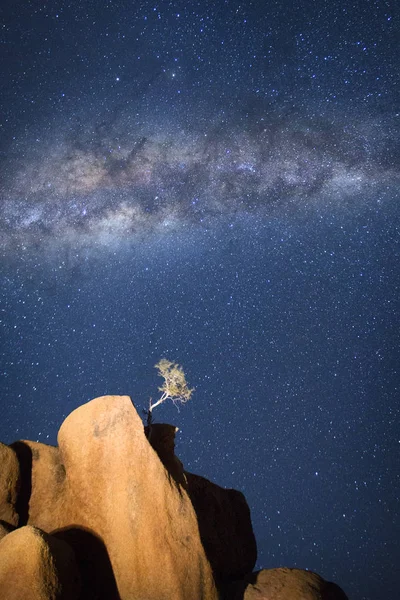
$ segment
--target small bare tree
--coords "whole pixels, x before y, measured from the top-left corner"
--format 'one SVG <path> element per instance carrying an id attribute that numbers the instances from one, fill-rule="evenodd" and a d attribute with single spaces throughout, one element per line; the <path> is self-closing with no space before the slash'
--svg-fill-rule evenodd
<path id="1" fill-rule="evenodd" d="M 194 388 L 190 389 L 187 384 L 183 368 L 176 363 L 174 363 L 166 359 L 161 359 L 155 366 L 158 370 L 159 376 L 164 377 L 164 384 L 158 388 L 162 395 L 154 404 L 151 397 L 149 401 L 149 408 L 146 412 L 147 416 L 147 425 L 151 425 L 153 419 L 152 414 L 153 409 L 170 398 L 176 407 L 178 407 L 178 403 L 184 404 L 191 399 Z"/>

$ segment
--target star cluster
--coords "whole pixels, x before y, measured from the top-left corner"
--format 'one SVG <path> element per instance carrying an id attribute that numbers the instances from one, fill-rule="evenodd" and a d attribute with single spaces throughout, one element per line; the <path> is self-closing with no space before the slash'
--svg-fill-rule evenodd
<path id="1" fill-rule="evenodd" d="M 397 139 L 396 122 L 377 120 L 348 124 L 338 119 L 328 122 L 326 117 L 303 119 L 293 114 L 275 114 L 270 108 L 259 105 L 244 117 L 233 116 L 200 130 L 173 130 L 172 125 L 147 129 L 133 126 L 130 118 L 122 113 L 101 126 L 83 127 L 56 141 L 44 141 L 34 153 L 26 153 L 17 171 L 13 170 L 6 192 L 1 226 L 5 247 L 41 241 L 45 244 L 55 239 L 71 244 L 108 243 L 119 236 L 125 240 L 159 227 L 178 228 L 186 224 L 207 222 L 216 216 L 250 212 L 270 216 L 304 210 L 313 205 L 332 203 L 339 207 L 350 200 L 374 193 L 375 201 L 380 199 L 381 189 L 398 185 L 398 148 L 387 140 Z"/>

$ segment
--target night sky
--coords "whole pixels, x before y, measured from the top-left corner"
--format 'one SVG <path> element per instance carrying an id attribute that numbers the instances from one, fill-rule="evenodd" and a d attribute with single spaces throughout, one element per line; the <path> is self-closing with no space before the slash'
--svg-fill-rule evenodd
<path id="1" fill-rule="evenodd" d="M 154 410 L 154 419 L 178 425 L 177 453 L 188 470 L 244 492 L 250 507 L 258 545 L 258 568 L 285 566 L 311 569 L 342 586 L 352 600 L 389 600 L 398 596 L 399 564 L 400 431 L 399 404 L 400 170 L 399 9 L 395 1 L 345 0 L 131 2 L 98 0 L 64 1 L 14 0 L 1 9 L 0 113 L 1 381 L 0 439 L 6 443 L 23 438 L 54 444 L 59 426 L 72 409 L 101 394 L 129 394 L 140 412 L 162 382 L 153 366 L 162 357 L 181 363 L 195 394 L 180 411 L 167 403 Z"/>

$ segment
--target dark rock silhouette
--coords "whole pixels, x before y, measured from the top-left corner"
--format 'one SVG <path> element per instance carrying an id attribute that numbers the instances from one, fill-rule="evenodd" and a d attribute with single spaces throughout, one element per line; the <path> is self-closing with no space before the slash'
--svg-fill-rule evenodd
<path id="1" fill-rule="evenodd" d="M 223 593 L 227 600 L 275 597 L 266 595 L 272 590 L 287 589 L 287 596 L 275 596 L 277 600 L 314 600 L 307 587 L 314 576 L 321 600 L 342 600 L 347 598 L 339 588 L 306 571 L 274 569 L 251 575 L 256 559 L 256 546 L 248 506 L 243 495 L 235 490 L 227 490 L 199 476 L 186 472 L 174 452 L 175 426 L 154 424 L 145 429 L 130 399 L 125 396 L 104 396 L 81 406 L 69 415 L 60 428 L 57 448 L 24 440 L 8 446 L 0 445 L 0 599 L 11 600 L 129 600 L 136 598 L 143 600 L 217 600 Z M 26 547 L 25 566 L 22 547 Z M 34 587 L 41 592 L 32 596 Z"/>
<path id="2" fill-rule="evenodd" d="M 74 552 L 79 569 L 81 585 L 81 599 L 94 599 L 107 598 L 107 600 L 118 600 L 120 596 L 118 590 L 108 552 L 102 540 L 93 533 L 84 529 L 75 527 L 60 530 L 52 533 L 52 536 L 68 545 Z"/>
<path id="3" fill-rule="evenodd" d="M 145 434 L 152 447 L 156 452 L 167 472 L 175 481 L 180 486 L 181 486 L 187 490 L 187 481 L 182 463 L 175 455 L 175 436 L 178 429 L 177 427 L 167 424 L 160 424 L 156 423 L 145 427 Z"/>
<path id="4" fill-rule="evenodd" d="M 228 579 L 239 579 L 253 570 L 257 557 L 256 542 L 252 528 L 249 508 L 243 494 L 233 489 L 224 489 L 202 477 L 186 472 L 188 484 L 188 493 L 197 515 L 201 539 L 208 558 L 212 566 L 215 578 L 218 583 Z"/>
<path id="5" fill-rule="evenodd" d="M 19 523 L 19 518 L 16 506 L 18 490 L 20 485 L 20 470 L 18 460 L 14 451 L 9 447 L 0 443 L 0 520 L 17 527 Z"/>

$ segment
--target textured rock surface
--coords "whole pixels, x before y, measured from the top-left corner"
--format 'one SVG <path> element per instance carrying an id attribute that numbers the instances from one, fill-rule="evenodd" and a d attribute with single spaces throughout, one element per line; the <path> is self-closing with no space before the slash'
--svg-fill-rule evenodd
<path id="1" fill-rule="evenodd" d="M 16 455 L 12 448 L 0 443 L 0 520 L 15 526 L 19 525 L 19 516 L 17 510 L 17 494 L 20 483 L 19 478 L 20 471 L 19 467 L 19 463 Z"/>
<path id="2" fill-rule="evenodd" d="M 80 595 L 80 580 L 73 551 L 65 542 L 55 539 L 36 528 L 29 526 L 24 526 L 6 535 L 0 542 L 0 599 L 5 600 L 78 600 Z"/>
<path id="3" fill-rule="evenodd" d="M 18 457 L 21 473 L 21 483 L 18 498 L 18 504 L 23 524 L 30 524 L 48 532 L 65 525 L 65 512 L 69 510 L 65 505 L 66 500 L 65 491 L 65 470 L 61 460 L 59 448 L 26 440 L 16 442 L 11 445 Z"/>
<path id="4" fill-rule="evenodd" d="M 58 438 L 59 449 L 45 449 L 40 445 L 24 442 L 32 454 L 32 489 L 29 501 L 29 524 L 40 523 L 42 528 L 69 542 L 76 552 L 82 575 L 84 588 L 89 590 L 96 562 L 102 565 L 98 572 L 98 593 L 108 600 L 117 597 L 117 590 L 122 599 L 134 597 L 152 599 L 169 598 L 190 600 L 213 599 L 217 597 L 211 569 L 200 540 L 196 516 L 186 491 L 173 480 L 146 439 L 141 421 L 128 397 L 106 396 L 92 401 L 80 407 L 68 416 L 61 427 Z M 46 499 L 46 489 L 50 495 L 50 500 Z"/>
<path id="5" fill-rule="evenodd" d="M 8 534 L 15 529 L 13 526 L 8 523 L 4 521 L 0 521 L 0 541 Z"/>
<path id="6" fill-rule="evenodd" d="M 340 587 L 333 583 L 324 581 L 319 575 L 308 571 L 298 569 L 279 568 L 275 569 L 262 570 L 252 574 L 242 581 L 226 586 L 221 600 L 348 600 L 347 596 Z"/>

